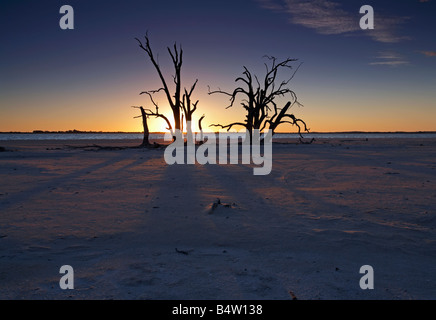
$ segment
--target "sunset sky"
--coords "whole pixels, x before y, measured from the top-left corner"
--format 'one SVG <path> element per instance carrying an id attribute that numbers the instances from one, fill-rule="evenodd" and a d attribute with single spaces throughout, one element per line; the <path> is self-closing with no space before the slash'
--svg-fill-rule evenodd
<path id="1" fill-rule="evenodd" d="M 67 130 L 73 129 L 89 131 L 142 131 L 141 120 L 132 118 L 139 113 L 132 105 L 152 107 L 147 97 L 138 95 L 141 91 L 156 89 L 161 86 L 156 73 L 146 55 L 138 46 L 135 37 L 142 38 L 148 32 L 153 50 L 159 54 L 159 62 L 171 83 L 172 65 L 166 49 L 176 41 L 184 49 L 183 86 L 189 88 L 195 80 L 200 79 L 192 97 L 200 100 L 194 121 L 205 113 L 204 126 L 214 123 L 224 124 L 243 120 L 244 114 L 239 104 L 227 110 L 228 97 L 208 94 L 208 88 L 232 91 L 235 87 L 234 79 L 243 73 L 243 65 L 262 77 L 266 54 L 280 59 L 296 58 L 303 64 L 290 84 L 304 107 L 293 109 L 295 115 L 305 120 L 313 132 L 345 131 L 436 131 L 436 0 L 372 1 L 340 0 L 231 0 L 209 1 L 204 0 L 114 1 L 110 0 L 18 1 L 5 0 L 0 3 L 0 131 Z M 375 30 L 361 30 L 359 8 L 364 5 L 372 5 L 375 12 Z M 63 30 L 59 27 L 60 7 L 66 3 L 74 8 L 74 30 Z M 163 131 L 165 126 L 161 119 L 150 119 L 151 131 Z M 162 112 L 170 111 L 163 94 L 156 97 Z M 291 126 L 282 126 L 279 131 L 295 131 Z"/>

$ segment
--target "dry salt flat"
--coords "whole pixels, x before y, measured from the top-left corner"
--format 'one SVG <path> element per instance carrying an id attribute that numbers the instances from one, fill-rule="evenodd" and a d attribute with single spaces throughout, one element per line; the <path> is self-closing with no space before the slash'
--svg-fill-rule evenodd
<path id="1" fill-rule="evenodd" d="M 436 141 L 432 139 L 319 140 L 312 144 L 274 143 L 272 173 L 265 176 L 254 176 L 252 165 L 166 165 L 163 155 L 164 149 L 90 150 L 67 148 L 66 145 L 83 145 L 84 141 L 1 141 L 7 151 L 0 153 L 0 299 L 277 299 L 436 299 Z M 61 290 L 59 269 L 63 264 L 74 267 L 74 290 Z M 362 265 L 372 265 L 374 272 L 374 290 L 362 290 L 359 285 Z M 136 145 L 138 141 L 93 141 L 99 145 Z"/>

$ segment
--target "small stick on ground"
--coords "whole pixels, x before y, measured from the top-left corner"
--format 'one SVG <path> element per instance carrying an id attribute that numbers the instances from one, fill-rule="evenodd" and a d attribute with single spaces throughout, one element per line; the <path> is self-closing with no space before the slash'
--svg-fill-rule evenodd
<path id="1" fill-rule="evenodd" d="M 187 251 L 179 250 L 176 248 L 175 247 L 175 251 L 178 253 L 185 254 L 183 255 L 188 255 L 189 253 Z"/>
<path id="2" fill-rule="evenodd" d="M 298 300 L 296 296 L 293 291 L 289 290 L 289 294 L 291 295 L 293 301 L 294 300 Z"/>

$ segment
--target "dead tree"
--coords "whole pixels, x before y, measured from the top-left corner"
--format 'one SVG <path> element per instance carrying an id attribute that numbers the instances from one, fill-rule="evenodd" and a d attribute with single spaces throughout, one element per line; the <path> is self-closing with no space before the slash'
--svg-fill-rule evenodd
<path id="1" fill-rule="evenodd" d="M 194 143 L 194 140 L 192 130 L 192 114 L 196 111 L 199 100 L 195 101 L 197 102 L 192 103 L 191 98 L 191 96 L 193 92 L 198 81 L 198 78 L 192 86 L 189 92 L 188 92 L 185 87 L 184 92 L 182 102 L 181 102 L 186 121 L 186 123 L 187 140 Z"/>
<path id="2" fill-rule="evenodd" d="M 161 91 L 163 91 L 170 106 L 174 117 L 174 130 L 182 130 L 182 115 L 183 111 L 187 121 L 192 119 L 192 113 L 196 110 L 198 102 L 191 104 L 191 96 L 198 80 L 197 79 L 189 92 L 184 88 L 184 95 L 182 92 L 182 87 L 181 70 L 183 59 L 183 51 L 181 47 L 174 44 L 173 49 L 167 47 L 168 52 L 171 57 L 174 68 L 174 75 L 172 76 L 174 84 L 174 93 L 171 93 L 170 88 L 162 72 L 158 62 L 155 57 L 150 44 L 148 34 L 146 33 L 144 45 L 138 38 L 135 38 L 138 42 L 141 49 L 145 51 L 157 72 L 162 85 L 162 87 L 156 90 L 143 91 L 141 94 L 147 93 L 157 109 L 157 105 L 153 102 L 153 95 Z"/>
<path id="3" fill-rule="evenodd" d="M 159 112 L 159 107 L 158 105 L 153 98 L 153 94 L 147 91 L 143 91 L 145 92 L 141 92 L 140 95 L 145 94 L 146 94 L 149 96 L 150 100 L 154 106 L 155 107 L 155 111 L 154 112 L 150 109 L 146 109 L 146 115 L 149 116 L 153 116 L 159 118 L 161 118 L 166 122 L 167 126 L 167 130 L 169 130 L 170 131 L 172 136 L 174 137 L 174 131 L 172 127 L 171 123 L 167 117 Z"/>
<path id="4" fill-rule="evenodd" d="M 204 119 L 205 115 L 203 114 L 201 118 L 200 118 L 198 122 L 198 126 L 200 130 L 200 139 L 199 143 L 202 144 L 204 141 L 203 133 L 202 124 L 202 120 Z"/>
<path id="5" fill-rule="evenodd" d="M 197 79 L 191 88 L 189 92 L 188 92 L 185 87 L 184 92 L 185 90 L 181 104 L 186 118 L 187 123 L 192 121 L 192 114 L 196 111 L 199 100 L 198 100 L 194 103 L 192 103 L 191 98 L 191 96 L 193 92 L 198 81 L 198 79 Z"/>
<path id="6" fill-rule="evenodd" d="M 143 140 L 141 145 L 139 146 L 144 147 L 145 147 L 150 145 L 149 140 L 149 130 L 147 120 L 148 116 L 147 116 L 146 112 L 142 106 L 136 107 L 138 106 L 133 106 L 131 107 L 138 108 L 139 108 L 141 112 L 141 115 L 139 116 L 133 117 L 136 118 L 142 117 L 143 127 Z"/>
<path id="7" fill-rule="evenodd" d="M 287 59 L 278 63 L 276 58 L 267 56 L 270 62 L 270 66 L 265 62 L 266 71 L 265 75 L 261 83 L 256 75 L 254 75 L 244 66 L 243 76 L 239 77 L 234 81 L 237 83 L 242 82 L 242 85 L 230 92 L 220 90 L 212 91 L 209 90 L 209 94 L 214 94 L 218 93 L 230 96 L 230 104 L 226 109 L 231 108 L 239 97 L 241 97 L 241 105 L 246 111 L 246 117 L 244 122 L 235 122 L 227 125 L 213 124 L 211 126 L 220 127 L 229 131 L 232 127 L 237 126 L 245 127 L 250 137 L 250 141 L 253 141 L 253 131 L 258 129 L 261 134 L 265 129 L 269 129 L 273 135 L 277 127 L 281 124 L 287 123 L 297 126 L 299 135 L 302 139 L 302 126 L 304 132 L 309 132 L 305 122 L 301 119 L 297 118 L 292 114 L 288 113 L 291 108 L 295 105 L 302 106 L 298 101 L 297 96 L 289 87 L 289 82 L 293 79 L 301 64 L 293 71 L 288 79 L 282 81 L 278 84 L 277 77 L 280 69 L 292 69 L 292 64 L 297 59 Z M 282 108 L 278 108 L 276 100 L 280 98 L 290 99 Z"/>
<path id="8" fill-rule="evenodd" d="M 144 136 L 142 145 L 146 145 L 149 144 L 145 141 L 149 141 L 149 131 L 148 127 L 147 120 L 150 116 L 161 118 L 165 121 L 167 125 L 166 129 L 170 131 L 171 135 L 174 136 L 174 131 L 173 131 L 171 123 L 167 117 L 159 112 L 159 109 L 157 105 L 156 107 L 156 111 L 152 111 L 151 109 L 145 109 L 141 106 L 132 106 L 133 108 L 137 108 L 141 110 L 141 114 L 140 116 L 136 116 L 133 118 L 138 118 L 142 117 L 143 123 L 144 132 Z"/>

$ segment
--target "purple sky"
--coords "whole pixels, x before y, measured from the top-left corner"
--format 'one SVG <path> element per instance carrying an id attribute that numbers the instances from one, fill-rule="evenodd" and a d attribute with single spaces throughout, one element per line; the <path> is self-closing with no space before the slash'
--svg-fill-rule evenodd
<path id="1" fill-rule="evenodd" d="M 0 26 L 2 42 L 0 53 L 0 131 L 65 130 L 141 131 L 141 121 L 133 118 L 138 112 L 131 105 L 151 106 L 146 96 L 139 96 L 140 91 L 160 88 L 155 71 L 134 38 L 142 38 L 148 30 L 153 49 L 159 56 L 160 63 L 171 79 L 171 64 L 166 48 L 176 41 L 184 48 L 183 85 L 189 88 L 195 79 L 200 79 L 194 95 L 200 101 L 196 119 L 206 113 L 204 124 L 233 122 L 244 118 L 243 109 L 236 104 L 232 110 L 225 110 L 229 100 L 223 96 L 209 96 L 207 87 L 231 90 L 235 87 L 234 79 L 242 73 L 244 65 L 261 77 L 264 71 L 264 55 L 272 55 L 279 59 L 296 58 L 303 63 L 291 84 L 304 107 L 293 110 L 297 116 L 305 119 L 312 131 L 399 131 L 436 130 L 436 81 L 435 0 L 379 1 L 264 0 L 212 1 L 89 1 L 67 0 L 62 2 L 49 0 L 45 1 L 3 1 L 0 5 Z M 74 7 L 75 30 L 61 30 L 59 26 L 59 9 L 64 3 Z M 375 30 L 361 30 L 359 8 L 364 5 L 372 5 L 375 12 Z M 151 120 L 151 130 L 162 131 L 165 124 L 158 120 Z M 168 110 L 163 95 L 155 97 L 163 111 Z M 293 131 L 292 127 L 283 126 L 282 131 Z"/>

